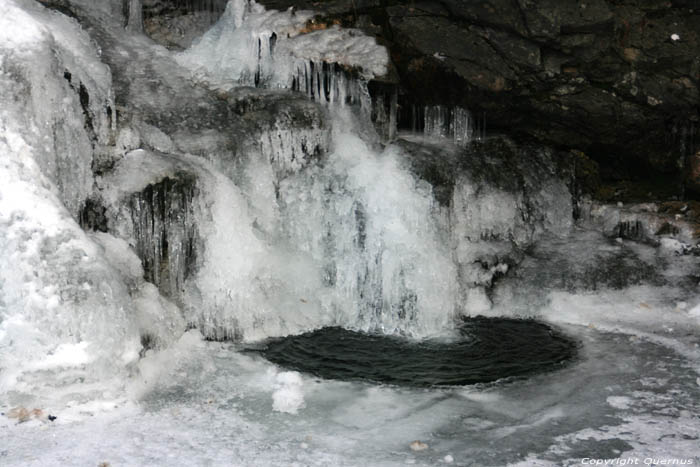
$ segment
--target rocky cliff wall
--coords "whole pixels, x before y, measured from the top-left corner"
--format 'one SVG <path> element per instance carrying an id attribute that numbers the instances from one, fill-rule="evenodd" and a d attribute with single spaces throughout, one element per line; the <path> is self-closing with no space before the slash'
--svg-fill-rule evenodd
<path id="1" fill-rule="evenodd" d="M 318 10 L 317 27 L 335 23 L 358 27 L 373 34 L 390 49 L 396 75 L 387 78 L 400 84 L 400 110 L 405 128 L 413 105 L 449 104 L 467 108 L 486 123 L 486 133 L 506 133 L 519 139 L 533 139 L 559 148 L 579 150 L 598 163 L 603 180 L 609 185 L 597 194 L 603 199 L 660 198 L 698 196 L 700 165 L 700 142 L 697 134 L 700 126 L 700 4 L 695 0 L 496 0 L 464 1 L 456 0 L 400 2 L 388 0 L 332 0 L 328 1 L 260 0 L 268 8 L 284 9 L 289 7 Z"/>

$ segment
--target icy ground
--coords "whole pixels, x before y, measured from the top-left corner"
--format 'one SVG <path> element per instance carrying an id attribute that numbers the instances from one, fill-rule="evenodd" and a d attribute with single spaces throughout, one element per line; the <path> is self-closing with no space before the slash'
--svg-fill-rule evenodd
<path id="1" fill-rule="evenodd" d="M 238 353 L 231 344 L 203 343 L 192 332 L 179 343 L 181 359 L 162 363 L 167 370 L 139 404 L 119 402 L 57 409 L 55 422 L 33 420 L 20 424 L 2 418 L 1 465 L 96 465 L 103 461 L 115 465 L 278 465 L 444 465 L 451 455 L 454 465 L 579 465 L 582 457 L 605 458 L 627 457 L 700 460 L 697 446 L 700 429 L 700 388 L 698 376 L 687 360 L 668 348 L 631 335 L 605 332 L 578 326 L 564 326 L 565 330 L 580 339 L 583 345 L 580 360 L 564 370 L 527 379 L 479 387 L 421 390 L 318 380 L 285 372 L 255 355 Z M 416 439 L 429 445 L 425 451 L 413 452 L 408 445 Z"/>

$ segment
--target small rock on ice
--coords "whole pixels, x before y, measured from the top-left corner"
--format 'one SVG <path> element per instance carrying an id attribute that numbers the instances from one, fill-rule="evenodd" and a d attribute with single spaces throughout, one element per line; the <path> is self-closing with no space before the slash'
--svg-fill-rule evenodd
<path id="1" fill-rule="evenodd" d="M 24 407 L 15 407 L 5 414 L 6 418 L 17 419 L 20 424 L 27 421 L 32 418 L 39 419 L 43 419 L 43 411 L 36 408 L 31 410 Z"/>
<path id="2" fill-rule="evenodd" d="M 416 441 L 411 442 L 410 447 L 411 450 L 416 451 L 422 451 L 428 448 L 427 444 L 418 440 L 414 440 Z"/>

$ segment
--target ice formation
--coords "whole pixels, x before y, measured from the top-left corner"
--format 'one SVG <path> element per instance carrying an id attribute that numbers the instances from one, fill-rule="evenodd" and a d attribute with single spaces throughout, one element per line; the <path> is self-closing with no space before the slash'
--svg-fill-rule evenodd
<path id="1" fill-rule="evenodd" d="M 127 27 L 130 31 L 137 32 L 143 32 L 143 8 L 141 0 L 129 0 L 128 6 L 128 10 Z"/>
<path id="2" fill-rule="evenodd" d="M 342 325 L 369 330 L 377 329 L 419 335 L 435 333 L 448 328 L 457 306 L 456 269 L 446 244 L 446 231 L 439 228 L 439 214 L 429 186 L 416 180 L 400 160 L 398 149 L 390 147 L 383 154 L 376 154 L 358 137 L 340 131 L 334 137 L 335 146 L 326 166 L 285 181 L 281 187 L 286 229 L 291 240 L 323 265 L 323 280 L 337 298 L 330 311 Z"/>
<path id="3" fill-rule="evenodd" d="M 410 128 L 415 133 L 421 133 L 427 137 L 448 140 L 459 146 L 464 146 L 473 141 L 483 139 L 485 135 L 485 121 L 476 121 L 468 110 L 458 106 L 430 105 L 423 106 L 413 105 L 410 108 Z"/>
<path id="4" fill-rule="evenodd" d="M 2 159 L 0 174 L 0 281 L 2 293 L 0 312 L 0 391 L 32 389 L 36 386 L 59 388 L 110 376 L 110 372 L 138 357 L 138 335 L 125 306 L 128 293 L 117 273 L 74 220 L 82 200 L 91 189 L 92 144 L 104 140 L 111 126 L 103 107 L 111 102 L 109 94 L 110 73 L 99 61 L 88 37 L 74 21 L 36 6 L 10 1 L 0 19 L 0 91 L 4 101 L 0 113 L 0 152 Z"/>
<path id="5" fill-rule="evenodd" d="M 468 110 L 458 107 L 450 108 L 438 105 L 436 106 L 426 106 L 424 110 L 424 135 L 431 137 L 436 137 L 449 138 L 453 139 L 456 144 L 466 144 L 470 142 L 474 139 L 474 134 L 472 118 Z"/>
<path id="6" fill-rule="evenodd" d="M 336 26 L 315 28 L 309 26 L 314 12 L 289 10 L 284 12 L 265 9 L 254 1 L 231 0 L 220 20 L 191 47 L 177 57 L 179 63 L 192 69 L 197 79 L 204 81 L 215 87 L 226 88 L 237 85 L 292 89 L 302 91 L 319 101 L 340 102 L 359 100 L 361 91 L 356 81 L 349 79 L 341 67 L 347 69 L 358 68 L 361 76 L 367 78 L 384 75 L 387 70 L 388 55 L 385 48 L 376 44 L 375 40 L 357 31 Z"/>
<path id="7" fill-rule="evenodd" d="M 91 164 L 94 150 L 107 143 L 112 129 L 114 104 L 111 92 L 111 76 L 109 68 L 100 62 L 90 38 L 75 21 L 63 15 L 47 11 L 41 7 L 20 3 L 23 8 L 11 1 L 6 7 L 0 22 L 0 43 L 3 53 L 0 57 L 4 119 L 7 125 L 16 125 L 15 132 L 34 150 L 33 159 L 58 190 L 61 199 L 72 215 L 76 216 L 82 202 L 92 190 Z"/>
<path id="8" fill-rule="evenodd" d="M 474 180 L 459 180 L 448 209 L 437 201 L 433 187 L 410 168 L 403 148 L 391 145 L 380 151 L 364 131 L 368 115 L 344 108 L 367 98 L 364 79 L 386 72 L 386 50 L 356 31 L 332 28 L 305 31 L 312 13 L 266 11 L 254 2 L 230 1 L 221 20 L 195 45 L 176 59 L 206 77 L 210 87 L 252 85 L 302 91 L 327 109 L 320 113 L 292 100 L 272 123 L 260 127 L 230 155 L 226 134 L 162 127 L 143 110 L 163 97 L 148 86 L 132 89 L 140 112 L 117 123 L 110 71 L 100 60 L 94 43 L 74 20 L 19 0 L 13 0 L 3 22 L 3 90 L 19 98 L 3 109 L 5 165 L 3 251 L 7 251 L 1 342 L 12 354 L 3 377 L 5 389 L 21 383 L 21 367 L 46 370 L 51 364 L 110 372 L 109 368 L 131 369 L 139 353 L 174 343 L 188 323 L 208 337 L 253 340 L 332 325 L 418 337 L 450 332 L 455 315 L 489 310 L 490 302 L 484 291 L 494 274 L 506 272 L 508 251 L 528 245 L 539 231 L 552 230 L 546 221 L 547 211 L 563 217 L 570 204 L 556 205 L 565 188 L 555 184 L 527 196 L 495 190 Z M 445 126 L 460 143 L 470 138 L 469 114 L 460 111 L 444 122 L 438 109 L 432 131 Z M 27 326 L 41 335 L 18 341 L 43 358 L 28 366 L 15 335 Z M 235 105 L 264 108 L 255 95 L 227 88 Z M 162 49 L 146 53 L 140 38 L 122 43 L 165 67 Z M 111 160 L 102 168 L 98 179 L 91 173 L 96 160 Z M 138 2 L 132 2 L 129 22 L 138 22 Z M 331 120 L 333 131 L 317 121 L 320 114 Z M 23 206 L 17 198 L 20 183 L 27 201 Z M 177 82 L 172 71 L 153 70 Z M 87 236 L 76 222 L 86 229 L 102 231 Z M 16 122 L 29 122 L 29 131 Z M 127 47 L 115 56 L 129 55 Z M 531 219 L 521 217 L 526 207 Z M 44 113 L 43 102 L 53 103 Z"/>
<path id="9" fill-rule="evenodd" d="M 93 41 L 76 21 L 33 2 L 10 0 L 0 21 L 0 93 L 4 101 L 0 116 L 1 187 L 0 192 L 0 283 L 2 292 L 0 302 L 0 391 L 58 400 L 89 398 L 103 392 L 95 383 L 109 381 L 114 389 L 123 388 L 129 367 L 138 359 L 144 336 L 149 336 L 153 347 L 166 346 L 184 330 L 185 323 L 177 309 L 150 284 L 144 282 L 140 260 L 124 241 L 107 234 L 88 235 L 78 224 L 85 202 L 93 191 L 92 161 L 108 149 L 116 123 L 110 71 L 100 60 Z"/>

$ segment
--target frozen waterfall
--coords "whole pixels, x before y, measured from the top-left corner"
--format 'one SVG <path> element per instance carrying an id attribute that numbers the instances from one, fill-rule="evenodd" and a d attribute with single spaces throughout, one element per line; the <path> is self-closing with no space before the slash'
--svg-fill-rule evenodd
<path id="1" fill-rule="evenodd" d="M 663 456 L 696 461 L 700 384 L 697 226 L 685 221 L 685 213 L 700 208 L 674 201 L 677 212 L 652 204 L 597 204 L 581 194 L 579 178 L 585 156 L 485 132 L 485 119 L 451 103 L 415 102 L 391 81 L 388 51 L 369 36 L 302 10 L 273 11 L 251 0 L 177 0 L 168 9 L 188 18 L 157 16 L 162 3 L 149 0 L 0 0 L 0 465 L 425 465 L 575 465 L 584 457 Z M 148 38 L 151 21 L 182 27 L 211 27 L 186 50 L 171 51 Z M 512 355 L 548 372 L 513 372 Z M 266 360 L 259 351 L 274 342 L 283 360 Z M 476 369 L 479 379 L 453 379 L 457 367 Z M 427 378 L 415 389 L 418 367 L 425 376 L 438 367 L 444 379 Z M 566 346 L 568 356 L 547 353 L 547 340 Z M 401 381 L 366 376 L 400 368 Z M 320 374 L 293 361 L 320 363 L 331 372 Z M 325 352 L 313 354 L 313 337 L 325 338 Z M 469 346 L 468 357 L 454 343 Z"/>
<path id="2" fill-rule="evenodd" d="M 22 0 L 11 0 L 10 15 L 3 18 L 3 92 L 22 99 L 2 111 L 5 153 L 2 244 L 5 263 L 0 346 L 13 356 L 4 363 L 3 388 L 13 388 L 48 363 L 33 363 L 18 343 L 49 361 L 69 350 L 81 372 L 122 366 L 126 371 L 140 352 L 167 347 L 186 326 L 195 327 L 208 338 L 249 341 L 302 332 L 330 325 L 420 338 L 450 334 L 456 317 L 490 309 L 487 289 L 543 231 L 565 232 L 571 203 L 565 182 L 538 165 L 514 191 L 466 174 L 455 151 L 439 156 L 455 162 L 450 189 L 436 185 L 409 143 L 384 145 L 371 124 L 367 80 L 387 72 L 387 51 L 359 31 L 314 25 L 310 11 L 268 11 L 253 1 L 230 1 L 222 18 L 190 50 L 170 56 L 144 47 L 137 28 L 114 49 L 111 37 L 122 33 L 103 24 L 95 35 L 106 46 L 103 56 L 75 21 Z M 468 113 L 455 111 L 447 117 L 440 108 L 430 112 L 430 134 L 452 137 L 464 145 L 472 136 Z M 18 205 L 13 184 L 24 183 L 36 204 Z M 547 222 L 548 211 L 559 213 L 564 230 Z M 129 23 L 140 22 L 138 2 L 131 2 Z M 35 337 L 16 340 L 21 326 L 34 329 Z M 15 127 L 17 121 L 29 121 L 35 131 Z M 391 105 L 382 119 L 396 121 Z M 18 34 L 14 24 L 37 30 Z M 17 81 L 10 72 L 19 65 L 22 79 Z M 166 98 L 168 89 L 180 96 L 176 102 Z M 100 57 L 118 74 L 114 80 Z M 48 213 L 40 216 L 32 206 L 40 206 Z M 79 226 L 99 233 L 87 236 Z M 47 113 L 41 110 L 44 102 L 52 103 Z"/>

